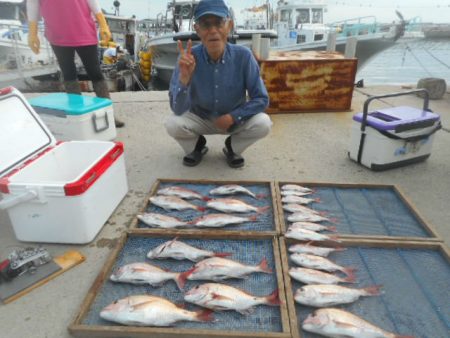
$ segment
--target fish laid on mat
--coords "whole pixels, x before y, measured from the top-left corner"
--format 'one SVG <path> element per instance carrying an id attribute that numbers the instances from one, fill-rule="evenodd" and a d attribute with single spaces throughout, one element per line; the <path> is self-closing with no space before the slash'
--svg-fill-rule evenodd
<path id="1" fill-rule="evenodd" d="M 252 222 L 256 221 L 257 217 L 255 216 L 245 217 L 241 216 L 237 216 L 226 214 L 222 214 L 216 213 L 218 214 L 208 214 L 204 216 L 198 218 L 188 223 L 195 226 L 200 227 L 223 227 L 229 225 L 240 224 L 246 222 Z"/>
<path id="2" fill-rule="evenodd" d="M 334 226 L 328 226 L 316 223 L 310 222 L 293 222 L 289 227 L 289 229 L 295 230 L 297 229 L 301 229 L 313 231 L 317 232 L 324 231 L 336 232 L 336 227 Z"/>
<path id="3" fill-rule="evenodd" d="M 309 192 L 309 193 L 313 192 L 313 190 L 309 188 L 300 185 L 294 184 L 284 184 L 281 188 L 282 190 L 286 190 L 302 192 Z"/>
<path id="4" fill-rule="evenodd" d="M 256 212 L 260 213 L 264 212 L 270 208 L 269 206 L 259 207 L 253 206 L 242 201 L 241 200 L 225 198 L 220 198 L 216 199 L 212 199 L 206 203 L 207 207 L 220 211 L 227 213 L 238 212 L 236 213 Z"/>
<path id="5" fill-rule="evenodd" d="M 218 257 L 213 257 L 197 262 L 188 277 L 189 280 L 209 280 L 218 281 L 231 278 L 244 278 L 249 274 L 258 272 L 265 273 L 272 273 L 268 266 L 267 261 L 265 258 L 261 261 L 259 265 L 254 266 L 242 264 L 242 263 L 227 259 Z"/>
<path id="6" fill-rule="evenodd" d="M 329 248 L 331 247 L 321 247 L 312 245 L 309 243 L 306 244 L 295 244 L 290 246 L 289 248 L 289 252 L 294 253 L 303 253 L 310 254 L 318 256 L 326 257 L 331 253 L 337 251 L 343 251 L 347 249 L 340 247 Z"/>
<path id="7" fill-rule="evenodd" d="M 372 286 L 360 289 L 352 288 L 336 285 L 326 285 L 306 285 L 296 290 L 294 297 L 295 301 L 301 304 L 316 307 L 327 307 L 342 304 L 346 304 L 354 302 L 363 296 L 375 296 L 380 295 L 380 286 Z"/>
<path id="8" fill-rule="evenodd" d="M 242 314 L 248 314 L 252 312 L 254 307 L 258 305 L 263 305 L 278 306 L 280 303 L 278 295 L 278 290 L 267 296 L 258 297 L 236 288 L 227 285 L 216 283 L 206 283 L 195 287 L 188 291 L 184 296 L 184 300 L 191 303 L 214 310 L 234 310 Z"/>
<path id="9" fill-rule="evenodd" d="M 317 310 L 303 321 L 302 328 L 306 331 L 319 334 L 328 337 L 369 338 L 414 338 L 413 336 L 397 335 L 398 334 L 388 332 L 370 323 L 355 315 L 343 310 L 331 308 L 327 308 Z"/>
<path id="10" fill-rule="evenodd" d="M 294 279 L 300 282 L 307 284 L 328 284 L 349 283 L 353 283 L 356 281 L 355 276 L 344 277 L 340 277 L 333 274 L 313 269 L 296 267 L 289 268 L 289 275 Z"/>
<path id="11" fill-rule="evenodd" d="M 226 195 L 243 194 L 248 195 L 252 197 L 257 199 L 265 197 L 265 195 L 263 194 L 259 194 L 257 195 L 252 192 L 246 188 L 242 186 L 234 184 L 231 184 L 227 185 L 223 185 L 213 189 L 209 191 L 209 194 L 214 195 Z"/>
<path id="12" fill-rule="evenodd" d="M 209 257 L 223 257 L 230 256 L 232 253 L 217 253 L 210 251 L 199 249 L 177 240 L 177 238 L 166 242 L 153 249 L 148 252 L 147 257 L 151 259 L 163 259 L 170 258 L 178 260 L 186 259 L 191 261 L 196 262 Z"/>
<path id="13" fill-rule="evenodd" d="M 200 211 L 205 211 L 204 207 L 197 206 L 186 201 L 178 197 L 174 196 L 160 196 L 156 195 L 158 196 L 153 196 L 149 199 L 151 203 L 164 209 L 168 211 L 173 210 L 183 210 L 192 209 Z"/>
<path id="14" fill-rule="evenodd" d="M 283 190 L 282 189 L 281 194 L 283 197 L 294 196 L 301 197 L 306 196 L 311 194 L 313 192 L 303 192 L 292 190 Z"/>
<path id="15" fill-rule="evenodd" d="M 115 282 L 138 284 L 148 284 L 152 286 L 159 286 L 169 280 L 174 280 L 181 291 L 184 287 L 187 277 L 193 271 L 191 270 L 184 272 L 176 272 L 166 271 L 156 266 L 146 263 L 138 262 L 125 265 L 121 267 L 110 276 L 110 279 Z"/>
<path id="16" fill-rule="evenodd" d="M 321 216 L 317 214 L 298 212 L 295 212 L 287 217 L 288 221 L 293 222 L 319 222 L 324 221 L 333 222 L 334 220 Z"/>
<path id="17" fill-rule="evenodd" d="M 337 264 L 323 257 L 300 253 L 295 253 L 290 256 L 291 260 L 296 264 L 303 267 L 320 270 L 332 272 L 336 271 L 340 271 L 344 273 L 350 277 L 354 275 L 354 268 L 344 267 Z"/>
<path id="18" fill-rule="evenodd" d="M 283 205 L 283 209 L 289 212 L 294 213 L 300 213 L 316 215 L 321 215 L 325 214 L 325 212 L 321 212 L 317 210 L 312 209 L 303 205 L 296 203 L 288 203 L 290 204 L 285 204 Z"/>
<path id="19" fill-rule="evenodd" d="M 188 226 L 190 224 L 187 222 L 185 222 L 175 217 L 173 217 L 156 213 L 144 213 L 141 215 L 137 215 L 137 218 L 147 225 L 151 227 L 168 228 L 172 228 Z"/>
<path id="20" fill-rule="evenodd" d="M 290 238 L 302 241 L 331 241 L 340 242 L 340 241 L 337 235 L 329 235 L 318 233 L 317 232 L 301 228 L 295 227 L 296 228 L 290 227 L 289 227 L 285 234 L 285 238 Z"/>
<path id="21" fill-rule="evenodd" d="M 308 204 L 303 202 L 310 200 L 316 201 L 315 200 L 319 201 L 319 199 L 314 199 L 303 197 L 298 195 L 290 194 L 292 195 L 287 194 L 289 195 L 284 195 L 281 200 L 283 202 L 281 203 L 292 204 L 298 204 L 302 205 L 303 204 Z M 288 192 L 287 190 L 285 193 Z"/>
<path id="22" fill-rule="evenodd" d="M 170 326 L 177 322 L 182 321 L 202 322 L 213 321 L 212 311 L 188 311 L 178 307 L 166 299 L 159 297 L 147 295 L 134 295 L 118 300 L 102 309 L 100 313 L 100 317 L 106 320 L 119 323 L 124 325 L 135 326 Z"/>
<path id="23" fill-rule="evenodd" d="M 157 191 L 157 195 L 171 196 L 175 196 L 184 199 L 191 199 L 208 200 L 209 198 L 202 195 L 192 190 L 185 188 L 177 186 L 172 186 L 160 189 Z"/>
<path id="24" fill-rule="evenodd" d="M 292 202 L 291 204 L 296 204 L 305 205 L 310 204 L 313 202 L 320 202 L 320 199 L 318 198 L 309 198 L 297 196 L 295 196 L 296 198 L 296 202 Z M 290 211 L 291 208 L 292 210 L 292 206 L 289 207 L 289 203 L 287 208 L 284 208 L 287 206 L 283 206 L 284 209 Z M 282 203 L 286 203 L 288 202 L 284 202 Z M 290 212 L 294 212 L 296 211 L 292 211 Z"/>

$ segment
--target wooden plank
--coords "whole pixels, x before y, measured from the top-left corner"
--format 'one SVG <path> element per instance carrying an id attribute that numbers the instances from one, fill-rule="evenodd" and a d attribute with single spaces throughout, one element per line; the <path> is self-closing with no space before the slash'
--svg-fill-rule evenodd
<path id="1" fill-rule="evenodd" d="M 272 241 L 277 283 L 279 292 L 281 321 L 282 332 L 248 332 L 216 330 L 173 328 L 147 327 L 138 327 L 118 326 L 119 324 L 113 326 L 85 325 L 83 322 L 103 285 L 110 275 L 118 256 L 129 238 L 133 237 L 162 238 L 172 238 L 173 234 L 169 232 L 165 232 L 158 234 L 139 231 L 136 229 L 131 229 L 125 234 L 124 234 L 88 292 L 75 319 L 68 328 L 71 334 L 76 337 L 90 338 L 93 337 L 127 337 L 131 338 L 150 337 L 148 336 L 164 338 L 170 337 L 195 338 L 248 338 L 252 337 L 269 338 L 291 338 L 288 312 L 286 304 L 286 291 L 284 287 L 284 280 L 279 248 L 276 236 L 270 237 Z M 270 239 L 265 235 L 256 233 L 249 236 L 235 235 L 236 234 L 228 235 L 225 238 L 216 233 L 207 233 L 189 232 L 179 233 L 179 238 L 206 239 L 218 239 L 255 240 Z"/>
<path id="2" fill-rule="evenodd" d="M 85 260 L 85 256 L 77 251 L 72 250 L 66 252 L 62 255 L 54 258 L 53 261 L 56 265 L 60 266 L 61 269 L 55 272 L 25 289 L 19 292 L 8 298 L 3 300 L 3 303 L 7 304 L 27 294 L 33 290 L 55 278 L 73 267 L 81 263 Z"/>

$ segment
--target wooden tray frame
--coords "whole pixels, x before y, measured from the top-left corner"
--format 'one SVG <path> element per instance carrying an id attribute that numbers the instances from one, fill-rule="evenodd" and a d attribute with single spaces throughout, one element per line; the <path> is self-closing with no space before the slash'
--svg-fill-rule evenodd
<path id="1" fill-rule="evenodd" d="M 436 242 L 414 241 L 415 240 L 405 241 L 388 241 L 381 239 L 343 239 L 339 246 L 350 247 L 360 246 L 367 247 L 390 248 L 395 249 L 399 248 L 416 249 L 430 249 L 435 250 L 442 254 L 450 265 L 450 250 L 446 247 L 444 243 Z M 282 262 L 285 287 L 290 323 L 292 338 L 303 338 L 299 331 L 299 324 L 297 321 L 294 296 L 292 290 L 292 285 L 290 277 L 288 273 L 289 269 L 287 244 L 300 243 L 297 241 L 281 237 L 279 239 L 280 254 Z"/>
<path id="2" fill-rule="evenodd" d="M 230 181 L 206 180 L 176 179 L 164 179 L 158 178 L 152 186 L 148 195 L 145 197 L 143 205 L 139 213 L 145 212 L 149 204 L 149 198 L 154 195 L 155 195 L 161 183 L 175 183 L 198 184 L 237 184 L 268 185 L 270 190 L 270 196 L 272 200 L 273 215 L 274 229 L 271 231 L 259 231 L 237 230 L 226 230 L 222 228 L 202 228 L 198 229 L 190 228 L 169 229 L 172 233 L 179 234 L 195 232 L 201 234 L 207 234 L 211 233 L 220 234 L 221 236 L 236 235 L 249 236 L 261 234 L 268 236 L 272 236 L 277 234 L 281 234 L 281 228 L 279 222 L 279 213 L 275 190 L 275 183 L 272 181 Z M 144 233 L 161 233 L 161 229 L 164 231 L 168 229 L 154 228 L 138 228 L 138 224 L 139 220 L 134 216 L 129 228 Z"/>
<path id="3" fill-rule="evenodd" d="M 291 337 L 291 330 L 289 324 L 289 318 L 286 297 L 286 291 L 284 285 L 283 272 L 278 241 L 277 236 L 268 236 L 264 234 L 245 234 L 248 236 L 242 236 L 234 234 L 228 234 L 225 238 L 222 233 L 200 233 L 196 231 L 192 233 L 176 233 L 181 238 L 229 239 L 244 240 L 272 240 L 273 250 L 280 301 L 280 308 L 282 332 L 252 332 L 196 329 L 172 328 L 144 327 L 129 327 L 120 325 L 108 326 L 82 324 L 83 320 L 88 313 L 90 308 L 94 301 L 100 288 L 108 278 L 116 260 L 127 240 L 131 237 L 160 237 L 171 239 L 175 235 L 171 232 L 165 231 L 146 233 L 134 230 L 130 230 L 122 236 L 115 249 L 106 262 L 87 294 L 76 317 L 69 327 L 69 331 L 73 336 L 85 338 L 100 337 L 117 337 L 138 338 L 142 337 L 163 338 L 235 338 L 248 338 L 252 337 L 269 338 L 287 338 Z"/>
<path id="4" fill-rule="evenodd" d="M 444 241 L 440 235 L 436 231 L 432 225 L 427 221 L 424 218 L 405 195 L 398 186 L 394 185 L 372 184 L 342 184 L 334 183 L 312 182 L 294 182 L 276 181 L 275 184 L 277 206 L 279 217 L 278 223 L 279 222 L 281 230 L 281 234 L 285 234 L 287 229 L 287 225 L 284 218 L 284 212 L 281 201 L 281 186 L 285 184 L 296 184 L 308 186 L 330 187 L 343 188 L 363 188 L 372 189 L 376 188 L 391 189 L 396 193 L 401 200 L 426 231 L 431 237 L 411 237 L 389 236 L 365 235 L 338 234 L 340 238 L 351 239 L 365 239 L 384 240 L 407 241 L 405 242 L 414 241 L 427 241 L 425 242 L 433 241 L 442 242 Z"/>

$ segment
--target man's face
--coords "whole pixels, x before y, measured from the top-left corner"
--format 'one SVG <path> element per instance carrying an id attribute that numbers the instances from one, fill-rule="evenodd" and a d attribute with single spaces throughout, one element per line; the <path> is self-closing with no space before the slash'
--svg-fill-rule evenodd
<path id="1" fill-rule="evenodd" d="M 232 21 L 227 18 L 223 18 L 212 15 L 206 15 L 201 17 L 195 25 L 195 29 L 201 40 L 203 45 L 207 48 L 208 54 L 214 59 L 219 58 L 223 54 L 227 40 L 228 35 L 232 28 Z"/>

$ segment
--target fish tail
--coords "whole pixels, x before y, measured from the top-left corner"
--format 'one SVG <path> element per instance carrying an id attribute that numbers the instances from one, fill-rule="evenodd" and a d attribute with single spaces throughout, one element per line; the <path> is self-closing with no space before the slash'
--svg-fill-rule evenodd
<path id="1" fill-rule="evenodd" d="M 196 312 L 196 319 L 199 321 L 203 322 L 207 322 L 214 321 L 213 311 L 208 309 L 206 310 L 200 310 Z"/>
<path id="2" fill-rule="evenodd" d="M 330 240 L 337 242 L 341 242 L 341 240 L 340 240 L 338 235 L 330 235 L 332 236 L 328 236 Z"/>
<path id="3" fill-rule="evenodd" d="M 339 220 L 336 218 L 330 218 L 328 221 L 332 223 L 336 223 L 334 224 L 339 223 Z"/>
<path id="4" fill-rule="evenodd" d="M 268 305 L 275 306 L 280 305 L 279 292 L 278 288 L 277 288 L 269 295 L 265 297 L 266 303 Z"/>
<path id="5" fill-rule="evenodd" d="M 268 211 L 270 207 L 271 206 L 263 206 L 265 207 L 261 207 L 257 208 L 257 213 L 263 213 Z"/>
<path id="6" fill-rule="evenodd" d="M 356 283 L 356 277 L 354 273 L 351 273 L 353 274 L 346 276 L 348 277 L 343 278 L 342 281 L 348 283 Z"/>
<path id="7" fill-rule="evenodd" d="M 257 220 L 257 216 L 255 215 L 248 217 L 248 220 L 251 221 L 256 221 Z"/>
<path id="8" fill-rule="evenodd" d="M 272 271 L 268 266 L 267 259 L 264 257 L 261 261 L 259 265 L 258 266 L 261 272 L 268 273 L 272 273 Z"/>
<path id="9" fill-rule="evenodd" d="M 376 296 L 381 294 L 382 293 L 381 289 L 382 285 L 377 285 L 368 287 L 362 289 L 368 297 L 369 296 Z"/>
<path id="10" fill-rule="evenodd" d="M 344 251 L 348 249 L 344 247 L 342 247 L 338 246 L 340 247 L 336 247 L 335 246 L 334 251 Z"/>
<path id="11" fill-rule="evenodd" d="M 321 216 L 325 216 L 329 213 L 326 211 L 318 211 L 318 214 Z"/>
<path id="12" fill-rule="evenodd" d="M 317 202 L 321 202 L 321 199 L 320 198 L 316 198 L 312 201 Z"/>
<path id="13" fill-rule="evenodd" d="M 260 193 L 262 194 L 257 194 L 255 195 L 256 199 L 263 199 L 267 197 L 267 195 L 265 194 Z"/>
<path id="14" fill-rule="evenodd" d="M 176 276 L 175 281 L 177 285 L 180 290 L 183 290 L 187 279 L 189 275 L 193 274 L 191 273 L 195 270 L 195 266 L 194 268 L 192 268 L 187 271 L 180 273 Z"/>
<path id="15" fill-rule="evenodd" d="M 336 232 L 337 230 L 336 226 L 330 226 L 325 230 L 332 232 Z"/>
<path id="16" fill-rule="evenodd" d="M 348 278 L 356 278 L 355 275 L 355 270 L 356 270 L 355 268 L 347 267 L 342 270 L 342 272 L 346 274 Z"/>
<path id="17" fill-rule="evenodd" d="M 214 253 L 214 256 L 217 257 L 228 257 L 232 255 L 232 253 L 220 252 Z"/>
<path id="18" fill-rule="evenodd" d="M 202 212 L 206 211 L 206 208 L 205 207 L 197 206 L 196 208 L 197 210 Z"/>
<path id="19" fill-rule="evenodd" d="M 202 196 L 202 200 L 205 201 L 210 201 L 211 199 L 211 198 L 206 196 Z"/>

